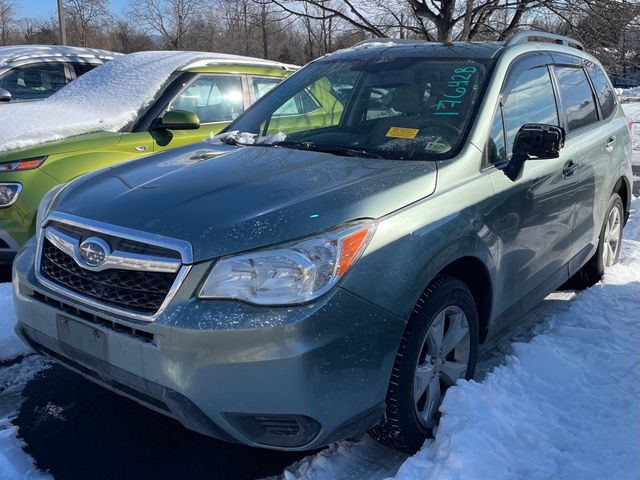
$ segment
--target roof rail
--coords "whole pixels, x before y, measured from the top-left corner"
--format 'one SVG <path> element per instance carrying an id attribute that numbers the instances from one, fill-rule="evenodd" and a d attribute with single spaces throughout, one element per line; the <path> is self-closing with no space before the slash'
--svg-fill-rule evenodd
<path id="1" fill-rule="evenodd" d="M 532 31 L 520 31 L 513 35 L 505 44 L 506 47 L 535 40 L 531 40 L 536 38 L 551 40 L 555 43 L 576 48 L 579 50 L 585 51 L 584 45 L 580 42 L 569 37 L 561 35 L 540 31 L 530 30 Z"/>
<path id="2" fill-rule="evenodd" d="M 363 46 L 369 44 L 380 44 L 385 43 L 393 45 L 396 44 L 398 45 L 403 44 L 430 43 L 425 40 L 421 39 L 403 39 L 395 38 L 383 37 L 381 38 L 376 38 L 366 39 L 355 44 L 353 47 L 358 47 Z"/>

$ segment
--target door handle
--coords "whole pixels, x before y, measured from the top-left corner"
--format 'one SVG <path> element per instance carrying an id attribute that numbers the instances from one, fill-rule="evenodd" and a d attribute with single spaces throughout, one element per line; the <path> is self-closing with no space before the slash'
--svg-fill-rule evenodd
<path id="1" fill-rule="evenodd" d="M 573 176 L 574 173 L 577 168 L 577 164 L 571 160 L 569 160 L 564 164 L 562 172 L 564 178 L 567 179 Z"/>
<path id="2" fill-rule="evenodd" d="M 607 152 L 611 152 L 613 150 L 615 143 L 616 140 L 615 137 L 610 137 L 605 144 L 605 149 Z"/>

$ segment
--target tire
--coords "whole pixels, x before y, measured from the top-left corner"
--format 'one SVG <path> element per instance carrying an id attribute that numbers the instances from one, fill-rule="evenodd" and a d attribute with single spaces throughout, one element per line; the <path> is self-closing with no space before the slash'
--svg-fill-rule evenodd
<path id="1" fill-rule="evenodd" d="M 451 276 L 438 276 L 426 289 L 417 303 L 405 329 L 395 360 L 386 399 L 386 413 L 384 419 L 369 432 L 372 437 L 389 447 L 409 453 L 414 453 L 421 447 L 427 437 L 431 436 L 439 418 L 438 408 L 445 391 L 459 378 L 472 379 L 475 370 L 478 346 L 478 313 L 472 294 L 464 283 Z M 467 326 L 466 343 L 463 337 L 459 344 L 451 341 L 455 338 L 446 335 L 456 333 L 462 336 L 465 321 Z M 448 355 L 444 352 L 452 344 L 458 345 Z M 442 340 L 440 349 L 435 347 L 440 332 Z"/>
<path id="2" fill-rule="evenodd" d="M 599 237 L 597 250 L 589 260 L 572 278 L 568 283 L 572 288 L 579 289 L 583 289 L 591 287 L 600 281 L 606 269 L 618 262 L 620 253 L 622 240 L 624 221 L 624 209 L 622 201 L 618 194 L 614 193 L 610 199 Z M 615 217 L 617 217 L 617 232 L 614 237 L 611 237 L 611 221 L 615 221 Z"/>

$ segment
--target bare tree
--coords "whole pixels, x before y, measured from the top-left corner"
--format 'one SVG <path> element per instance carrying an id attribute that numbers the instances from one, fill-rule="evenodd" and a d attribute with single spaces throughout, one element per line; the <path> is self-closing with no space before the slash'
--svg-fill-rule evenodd
<path id="1" fill-rule="evenodd" d="M 15 0 L 0 0 L 0 45 L 6 45 L 9 43 L 11 30 L 16 20 Z"/>
<path id="2" fill-rule="evenodd" d="M 136 28 L 128 21 L 120 18 L 111 29 L 111 36 L 110 49 L 124 53 L 129 53 L 133 52 L 153 49 L 155 45 L 151 38 L 145 33 Z"/>
<path id="3" fill-rule="evenodd" d="M 210 0 L 131 0 L 131 16 L 150 32 L 156 32 L 161 35 L 167 47 L 173 49 L 180 49 L 185 48 L 183 44 L 191 29 L 201 18 L 210 4 Z"/>
<path id="4" fill-rule="evenodd" d="M 582 0 L 575 2 L 559 2 L 550 8 L 558 18 L 562 20 L 558 24 L 558 29 L 582 41 L 590 52 L 600 58 L 610 74 L 624 76 L 629 68 L 638 69 L 640 65 L 638 55 L 638 47 L 640 39 L 640 2 L 636 0 Z"/>
<path id="5" fill-rule="evenodd" d="M 343 20 L 353 28 L 361 30 L 374 37 L 402 36 L 406 34 L 434 41 L 471 40 L 490 34 L 494 38 L 503 39 L 523 24 L 527 14 L 560 0 L 398 0 L 394 1 L 374 0 L 365 3 L 354 0 L 271 0 L 282 9 L 293 14 L 313 20 L 321 20 L 329 17 Z M 321 11 L 322 15 L 305 11 L 305 6 L 313 6 L 317 11 Z M 497 21 L 498 16 L 504 17 L 502 22 Z"/>
<path id="6" fill-rule="evenodd" d="M 70 32 L 71 44 L 77 44 L 84 47 L 89 46 L 91 33 L 92 34 L 102 26 L 110 22 L 111 18 L 108 8 L 108 0 L 64 0 L 64 7 Z"/>

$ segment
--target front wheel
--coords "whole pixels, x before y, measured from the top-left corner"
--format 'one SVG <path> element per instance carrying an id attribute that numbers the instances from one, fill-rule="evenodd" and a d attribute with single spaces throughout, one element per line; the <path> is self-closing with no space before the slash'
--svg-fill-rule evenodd
<path id="1" fill-rule="evenodd" d="M 473 377 L 477 358 L 478 338 L 478 315 L 473 296 L 465 284 L 453 277 L 439 276 L 429 286 L 421 296 L 406 327 L 397 353 L 387 394 L 387 408 L 384 420 L 371 430 L 370 434 L 379 441 L 393 448 L 411 453 L 418 450 L 437 424 L 439 419 L 439 407 L 447 389 L 462 378 L 468 379 Z"/>

